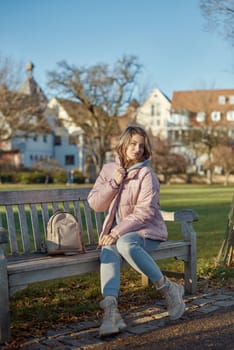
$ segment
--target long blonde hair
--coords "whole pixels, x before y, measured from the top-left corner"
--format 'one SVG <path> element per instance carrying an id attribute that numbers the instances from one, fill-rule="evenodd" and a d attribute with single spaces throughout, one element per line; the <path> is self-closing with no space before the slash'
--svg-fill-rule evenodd
<path id="1" fill-rule="evenodd" d="M 120 138 L 118 145 L 116 147 L 116 151 L 119 157 L 122 166 L 125 167 L 127 162 L 126 157 L 126 152 L 127 148 L 131 141 L 133 135 L 137 134 L 143 136 L 144 138 L 144 150 L 141 161 L 143 161 L 150 158 L 151 154 L 152 154 L 150 140 L 146 132 L 142 127 L 133 125 L 134 126 L 128 126 L 121 135 Z"/>

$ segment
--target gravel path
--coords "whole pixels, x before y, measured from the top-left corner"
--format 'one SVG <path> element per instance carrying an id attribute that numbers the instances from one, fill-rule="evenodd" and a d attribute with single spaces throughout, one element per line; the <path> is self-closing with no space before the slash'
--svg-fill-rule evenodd
<path id="1" fill-rule="evenodd" d="M 123 315 L 128 327 L 126 331 L 113 337 L 100 338 L 98 334 L 98 329 L 100 325 L 100 320 L 90 320 L 83 322 L 65 325 L 63 329 L 49 330 L 45 336 L 39 337 L 31 335 L 30 338 L 24 340 L 17 349 L 26 350 L 46 350 L 50 349 L 63 350 L 73 350 L 77 349 L 88 350 L 112 350 L 116 349 L 120 350 L 157 349 L 170 350 L 174 349 L 179 350 L 212 349 L 219 350 L 234 350 L 234 292 L 219 289 L 215 290 L 209 290 L 192 296 L 185 296 L 186 307 L 186 311 L 181 319 L 174 321 L 169 320 L 165 307 L 165 301 L 159 300 L 154 304 L 139 308 Z M 13 343 L 1 347 L 1 350 L 8 350 L 15 349 Z"/>

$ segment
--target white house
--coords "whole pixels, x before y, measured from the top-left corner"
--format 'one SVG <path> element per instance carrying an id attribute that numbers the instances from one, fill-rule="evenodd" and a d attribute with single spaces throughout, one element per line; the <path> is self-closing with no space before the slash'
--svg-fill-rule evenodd
<path id="1" fill-rule="evenodd" d="M 170 118 L 170 113 L 171 101 L 162 91 L 157 88 L 155 88 L 141 106 L 137 108 L 135 119 L 137 123 L 143 126 L 146 130 L 150 130 L 154 136 L 159 136 L 163 138 L 167 138 L 168 134 L 167 128 L 168 122 Z"/>
<path id="2" fill-rule="evenodd" d="M 53 157 L 53 135 L 48 133 L 39 131 L 36 134 L 35 132 L 31 133 L 26 136 L 21 136 L 24 134 L 23 130 L 18 130 L 13 138 L 8 141 L 4 142 L 5 146 L 1 149 L 11 152 L 18 152 L 19 158 L 19 163 L 15 166 L 20 165 L 26 168 L 31 168 L 34 163 L 38 161 L 48 160 Z M 19 88 L 17 92 L 20 95 L 27 95 L 34 96 L 40 105 L 46 108 L 47 103 L 47 99 L 41 88 L 37 84 L 33 77 L 33 71 L 34 65 L 30 62 L 26 67 L 27 71 L 27 75 L 26 79 Z M 33 123 L 34 119 L 32 118 L 29 122 Z M 37 122 L 37 118 L 35 117 L 35 123 Z"/>
<path id="3" fill-rule="evenodd" d="M 56 119 L 53 120 L 54 124 L 53 126 L 54 134 L 54 157 L 59 163 L 62 167 L 68 169 L 66 170 L 79 169 L 82 173 L 84 170 L 86 154 L 86 151 L 84 139 L 84 132 L 79 126 L 75 125 L 70 116 L 70 109 L 74 110 L 74 106 L 77 107 L 77 114 L 78 112 L 78 103 L 76 102 L 55 98 L 53 98 L 49 101 L 48 106 L 49 110 L 52 110 L 54 115 L 56 115 Z"/>
<path id="4" fill-rule="evenodd" d="M 55 98 L 48 102 L 47 98 L 33 77 L 33 71 L 34 66 L 31 62 L 26 66 L 27 72 L 27 77 L 17 92 L 20 94 L 37 96 L 39 103 L 42 103 L 45 107 L 44 116 L 51 130 L 47 132 L 42 132 L 40 131 L 31 133 L 23 137 L 21 131 L 19 130 L 16 136 L 7 142 L 4 143 L 4 147 L 0 148 L 8 152 L 18 151 L 19 157 L 20 165 L 26 168 L 32 168 L 34 164 L 40 161 L 45 162 L 52 159 L 57 161 L 58 166 L 68 171 L 77 169 L 82 172 L 84 169 L 85 156 L 83 132 L 80 128 L 71 123 L 68 114 L 59 101 Z"/>
<path id="5" fill-rule="evenodd" d="M 189 133 L 190 130 L 203 130 L 204 134 L 203 143 L 207 145 L 209 144 L 209 134 L 218 135 L 218 131 L 221 131 L 227 135 L 227 139 L 233 142 L 234 138 L 234 89 L 208 89 L 204 90 L 196 90 L 174 91 L 172 99 L 171 110 L 171 123 L 169 127 L 169 138 L 175 143 L 179 145 L 183 138 L 183 133 Z M 204 151 L 204 153 L 197 152 L 196 146 L 196 140 L 193 143 L 193 150 L 190 149 L 190 155 L 188 148 L 186 151 L 198 171 L 203 173 L 203 167 L 208 157 L 208 153 Z"/>

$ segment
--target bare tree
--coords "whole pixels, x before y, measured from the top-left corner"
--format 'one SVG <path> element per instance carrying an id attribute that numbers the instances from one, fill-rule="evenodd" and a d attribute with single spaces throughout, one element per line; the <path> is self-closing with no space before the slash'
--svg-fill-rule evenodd
<path id="1" fill-rule="evenodd" d="M 5 86 L 0 89 L 0 141 L 7 141 L 11 139 L 16 136 L 23 137 L 27 137 L 32 133 L 44 132 L 48 132 L 51 130 L 44 117 L 43 113 L 45 109 L 45 105 L 40 103 L 37 98 L 38 97 L 33 96 L 25 95 L 14 92 L 9 91 Z"/>
<path id="2" fill-rule="evenodd" d="M 206 163 L 207 177 L 207 182 L 208 184 L 212 184 L 213 180 L 213 176 L 215 168 L 213 162 L 213 155 L 214 149 L 223 144 L 224 140 L 228 138 L 226 130 L 222 129 L 223 128 L 208 127 L 208 128 L 204 130 L 203 137 L 201 140 L 203 144 L 204 148 L 201 147 L 200 150 L 205 149 L 205 151 L 208 157 L 208 159 Z"/>
<path id="3" fill-rule="evenodd" d="M 211 184 L 213 180 L 213 171 L 214 169 L 212 159 L 212 155 L 213 149 L 219 145 L 224 143 L 225 140 L 229 142 L 228 130 L 227 126 L 223 125 L 221 121 L 214 122 L 212 119 L 212 114 L 217 96 L 218 95 L 214 95 L 213 90 L 207 90 L 195 90 L 186 94 L 186 102 L 185 111 L 180 111 L 180 113 L 189 113 L 192 127 L 188 129 L 180 136 L 181 140 L 191 151 L 195 158 L 197 158 L 202 155 L 206 154 L 207 158 L 206 166 L 207 176 L 207 183 Z M 197 121 L 198 112 L 200 113 L 201 121 Z"/>
<path id="4" fill-rule="evenodd" d="M 233 172 L 234 174 L 234 148 L 230 145 L 226 144 L 222 144 L 217 147 L 214 148 L 212 154 L 212 165 L 213 167 L 217 166 L 221 167 L 224 173 L 225 178 L 224 183 L 224 185 L 228 185 L 228 181 L 229 177 Z"/>
<path id="5" fill-rule="evenodd" d="M 200 0 L 200 6 L 202 14 L 206 20 L 207 28 L 211 30 L 219 31 L 221 35 L 225 37 L 230 42 L 233 47 L 234 43 L 234 4 L 233 0 Z"/>
<path id="6" fill-rule="evenodd" d="M 158 137 L 151 137 L 153 154 L 152 155 L 152 167 L 158 175 L 163 175 L 165 184 L 169 184 L 170 180 L 173 175 L 184 174 L 186 171 L 186 167 L 187 163 L 185 158 L 181 155 L 174 152 L 172 146 L 169 142 L 162 140 Z"/>
<path id="7" fill-rule="evenodd" d="M 4 86 L 11 90 L 16 90 L 19 85 L 20 82 L 22 77 L 22 71 L 23 71 L 22 67 L 22 63 L 18 63 L 14 61 L 11 57 L 7 57 L 3 56 L 0 52 L 0 87 Z"/>
<path id="8" fill-rule="evenodd" d="M 82 104 L 83 113 L 78 106 L 76 111 L 71 116 L 73 122 L 84 130 L 86 140 L 86 144 L 94 158 L 95 163 L 99 171 L 104 161 L 106 152 L 110 150 L 110 140 L 112 135 L 119 132 L 118 127 L 117 118 L 119 114 L 129 103 L 132 99 L 138 76 L 142 67 L 136 56 L 122 56 L 111 68 L 109 65 L 101 63 L 90 67 L 78 67 L 74 65 L 70 65 L 65 61 L 59 62 L 57 70 L 48 72 L 48 86 L 57 92 L 59 96 L 65 97 Z"/>
<path id="9" fill-rule="evenodd" d="M 50 128 L 43 115 L 44 111 L 46 107 L 46 103 L 42 103 L 38 96 L 31 95 L 27 95 L 17 92 L 21 77 L 21 65 L 14 62 L 11 58 L 0 56 L 0 142 L 9 140 L 16 136 L 22 136 L 20 137 L 28 136 L 32 133 L 45 132 L 49 132 Z"/>

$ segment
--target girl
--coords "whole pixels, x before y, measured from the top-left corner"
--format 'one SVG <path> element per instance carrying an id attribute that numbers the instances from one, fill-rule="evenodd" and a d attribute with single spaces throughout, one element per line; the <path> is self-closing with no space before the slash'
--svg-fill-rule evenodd
<path id="1" fill-rule="evenodd" d="M 101 263 L 100 271 L 101 277 L 101 290 L 103 297 L 100 306 L 104 311 L 104 317 L 99 332 L 101 336 L 117 333 L 125 329 L 126 325 L 118 310 L 117 303 L 120 286 L 120 271 L 122 259 L 126 260 L 135 270 L 148 276 L 158 289 L 165 297 L 170 318 L 174 320 L 180 318 L 186 308 L 183 299 L 184 290 L 182 286 L 168 280 L 162 273 L 160 269 L 149 253 L 158 247 L 161 241 L 167 240 L 167 230 L 160 211 L 159 196 L 159 182 L 153 170 L 149 165 L 151 153 L 150 141 L 144 129 L 138 126 L 128 126 L 122 135 L 116 149 L 117 157 L 115 162 L 104 165 L 88 197 L 89 205 L 96 211 L 108 211 L 99 240 L 99 244 L 102 248 L 100 257 Z"/>

